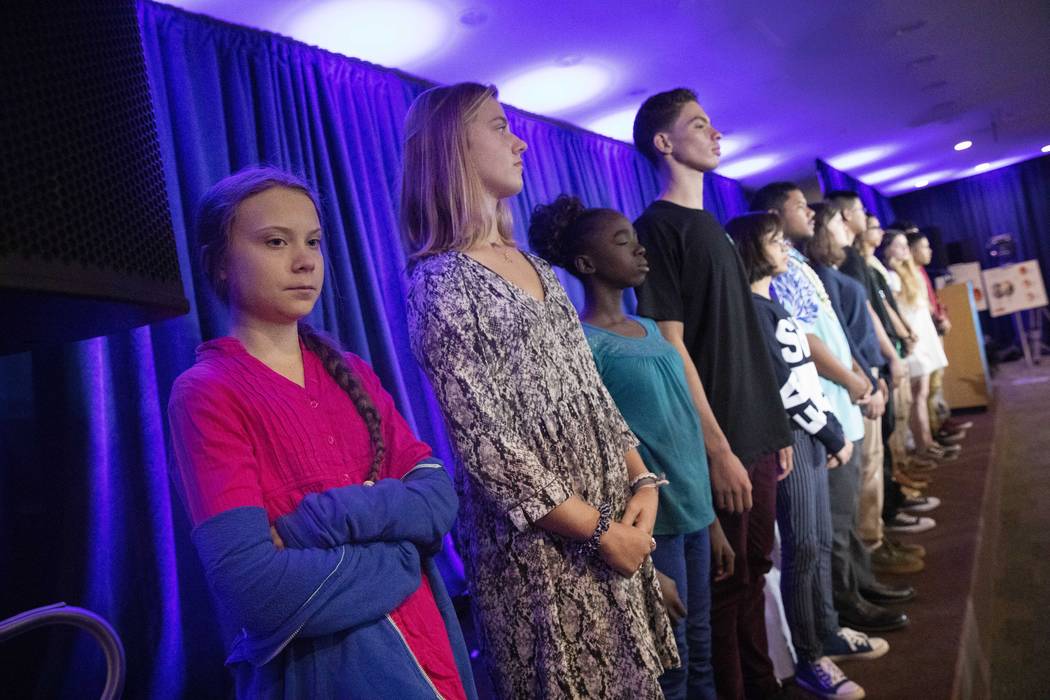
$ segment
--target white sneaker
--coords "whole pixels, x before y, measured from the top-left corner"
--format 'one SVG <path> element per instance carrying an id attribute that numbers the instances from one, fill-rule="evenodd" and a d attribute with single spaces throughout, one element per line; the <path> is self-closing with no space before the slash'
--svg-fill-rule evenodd
<path id="1" fill-rule="evenodd" d="M 839 700 L 861 700 L 866 696 L 863 688 L 848 679 L 839 667 L 827 657 L 821 657 L 812 663 L 801 663 L 796 667 L 795 684 L 821 698 Z"/>

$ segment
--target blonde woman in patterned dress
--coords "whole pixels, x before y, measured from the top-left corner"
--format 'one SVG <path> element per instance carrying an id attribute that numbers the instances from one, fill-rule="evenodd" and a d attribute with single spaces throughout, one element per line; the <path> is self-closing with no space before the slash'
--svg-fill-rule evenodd
<path id="1" fill-rule="evenodd" d="M 402 227 L 411 266 L 408 311 L 413 351 L 435 389 L 459 460 L 455 483 L 461 499 L 458 539 L 467 570 L 483 652 L 497 691 L 502 698 L 661 698 L 658 675 L 678 663 L 674 640 L 660 597 L 650 555 L 657 504 L 656 477 L 647 474 L 632 435 L 601 382 L 574 309 L 547 263 L 515 247 L 505 199 L 521 191 L 524 142 L 512 133 L 493 87 L 465 83 L 430 90 L 417 97 L 406 120 L 401 210 Z"/>

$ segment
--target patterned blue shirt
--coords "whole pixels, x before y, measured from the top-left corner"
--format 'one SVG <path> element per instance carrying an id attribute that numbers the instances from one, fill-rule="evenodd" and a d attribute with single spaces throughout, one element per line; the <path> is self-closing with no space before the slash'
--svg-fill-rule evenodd
<path id="1" fill-rule="evenodd" d="M 822 308 L 825 312 L 834 313 L 829 297 L 821 281 L 804 255 L 792 247 L 788 252 L 789 258 L 787 271 L 773 278 L 771 286 L 776 299 L 801 326 L 806 333 L 813 333 L 813 329 Z"/>

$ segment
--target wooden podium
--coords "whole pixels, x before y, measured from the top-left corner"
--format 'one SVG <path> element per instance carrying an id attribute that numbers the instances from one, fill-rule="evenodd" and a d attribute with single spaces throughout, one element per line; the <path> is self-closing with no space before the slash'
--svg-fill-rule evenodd
<path id="1" fill-rule="evenodd" d="M 951 331 L 943 338 L 945 351 L 949 362 L 943 381 L 943 396 L 951 409 L 976 408 L 986 408 L 992 399 L 992 389 L 984 347 L 984 337 L 974 300 L 972 282 L 950 284 L 937 291 L 940 302 L 947 309 L 952 326 Z"/>

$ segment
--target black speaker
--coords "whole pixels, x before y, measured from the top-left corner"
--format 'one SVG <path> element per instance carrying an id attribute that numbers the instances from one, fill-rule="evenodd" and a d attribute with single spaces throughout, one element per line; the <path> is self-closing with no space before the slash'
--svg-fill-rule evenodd
<path id="1" fill-rule="evenodd" d="M 42 343 L 60 342 L 106 334 L 186 313 L 189 308 L 182 286 L 135 3 L 131 0 L 94 2 L 89 0 L 58 3 L 9 0 L 0 9 L 0 324 L 0 353 L 18 352 Z"/>

